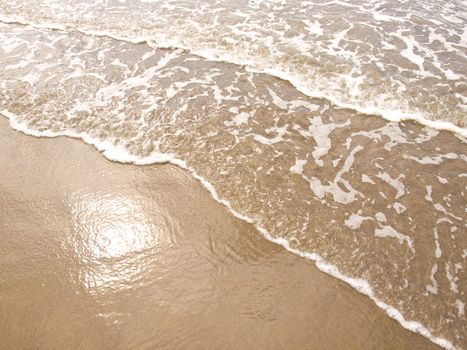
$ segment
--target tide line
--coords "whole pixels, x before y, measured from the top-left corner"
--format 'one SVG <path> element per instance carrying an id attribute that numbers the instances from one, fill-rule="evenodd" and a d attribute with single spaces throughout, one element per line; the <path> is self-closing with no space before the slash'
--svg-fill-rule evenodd
<path id="1" fill-rule="evenodd" d="M 71 130 L 59 132 L 48 131 L 39 131 L 31 129 L 24 123 L 18 122 L 18 116 L 7 110 L 1 110 L 0 114 L 7 118 L 12 128 L 25 134 L 36 137 L 46 137 L 51 138 L 64 136 L 72 138 L 80 139 L 86 143 L 92 145 L 105 156 L 109 160 L 121 163 L 128 163 L 138 165 L 147 165 L 161 163 L 170 163 L 190 172 L 193 177 L 199 181 L 210 193 L 213 199 L 225 206 L 235 217 L 248 223 L 253 224 L 262 236 L 266 239 L 281 246 L 292 253 L 314 262 L 318 269 L 348 284 L 359 292 L 369 297 L 377 306 L 385 311 L 388 316 L 396 320 L 403 327 L 413 332 L 418 333 L 427 338 L 434 343 L 448 350 L 455 350 L 454 345 L 448 340 L 434 335 L 423 325 L 419 322 L 405 319 L 401 312 L 394 307 L 377 298 L 370 284 L 366 280 L 349 277 L 340 272 L 337 266 L 328 263 L 319 255 L 315 253 L 301 251 L 290 246 L 290 242 L 284 238 L 280 237 L 274 237 L 268 230 L 261 226 L 258 220 L 242 214 L 235 210 L 230 202 L 220 196 L 212 184 L 206 179 L 201 176 L 185 161 L 178 158 L 174 154 L 160 153 L 155 153 L 150 156 L 142 158 L 131 154 L 122 146 L 116 145 L 109 141 L 102 141 L 91 137 L 85 133 L 77 133 Z"/>

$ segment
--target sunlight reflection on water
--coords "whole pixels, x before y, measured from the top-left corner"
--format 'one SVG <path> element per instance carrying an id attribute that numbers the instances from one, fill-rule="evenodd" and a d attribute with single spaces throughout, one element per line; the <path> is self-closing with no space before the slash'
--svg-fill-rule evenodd
<path id="1" fill-rule="evenodd" d="M 117 197 L 105 194 L 81 195 L 73 201 L 74 205 L 72 211 L 75 234 L 72 238 L 72 245 L 75 253 L 79 260 L 81 281 L 91 293 L 101 293 L 104 289 L 121 290 L 130 288 L 135 281 L 140 280 L 149 262 L 154 260 L 154 256 L 160 249 L 160 244 L 164 225 L 157 227 L 146 216 L 142 207 L 135 198 L 121 196 Z"/>

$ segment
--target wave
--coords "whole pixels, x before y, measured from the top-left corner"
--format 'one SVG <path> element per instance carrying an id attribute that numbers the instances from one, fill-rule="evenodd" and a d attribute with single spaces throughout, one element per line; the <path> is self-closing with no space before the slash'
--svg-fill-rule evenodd
<path id="1" fill-rule="evenodd" d="M 433 120 L 420 111 L 408 111 L 396 108 L 389 109 L 384 107 L 384 101 L 381 106 L 375 105 L 363 105 L 359 103 L 346 101 L 337 94 L 334 94 L 328 90 L 324 91 L 312 88 L 302 79 L 284 70 L 276 68 L 261 68 L 262 65 L 247 59 L 241 59 L 231 54 L 214 49 L 208 49 L 204 50 L 194 49 L 176 40 L 163 40 L 155 41 L 151 36 L 127 36 L 107 30 L 95 30 L 77 26 L 71 27 L 57 22 L 37 23 L 27 20 L 18 16 L 7 16 L 0 13 L 0 22 L 7 24 L 17 24 L 38 29 L 69 31 L 76 31 L 91 36 L 106 37 L 135 44 L 140 44 L 144 43 L 153 48 L 174 49 L 180 49 L 210 61 L 231 63 L 245 68 L 247 71 L 255 73 L 262 73 L 279 78 L 288 82 L 300 92 L 309 97 L 324 99 L 329 101 L 336 106 L 340 108 L 350 109 L 362 114 L 369 115 L 377 115 L 388 121 L 395 122 L 399 122 L 411 120 L 428 127 L 438 130 L 442 130 L 449 131 L 467 138 L 467 128 L 461 127 L 448 120 Z"/>

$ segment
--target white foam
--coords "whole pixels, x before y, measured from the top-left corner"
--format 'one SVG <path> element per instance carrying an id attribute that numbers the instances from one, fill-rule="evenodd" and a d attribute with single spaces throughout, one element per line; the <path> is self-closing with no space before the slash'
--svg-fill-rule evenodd
<path id="1" fill-rule="evenodd" d="M 442 249 L 441 251 L 440 245 L 438 240 L 436 240 L 435 243 L 436 244 L 435 255 L 436 258 L 440 258 L 442 254 Z"/>
<path id="2" fill-rule="evenodd" d="M 439 241 L 438 228 L 436 227 L 434 228 L 435 244 L 436 245 L 435 252 L 435 256 L 436 258 L 440 258 L 442 256 L 442 252 Z"/>
<path id="3" fill-rule="evenodd" d="M 234 125 L 239 126 L 243 124 L 248 124 L 248 121 L 250 117 L 250 114 L 246 112 L 241 112 L 237 114 L 234 117 L 231 122 L 224 122 L 225 125 L 229 126 Z M 230 111 L 233 111 L 234 109 L 235 108 L 231 108 Z M 238 110 L 236 107 L 235 110 Z"/>
<path id="4" fill-rule="evenodd" d="M 405 328 L 422 335 L 434 343 L 448 350 L 455 350 L 454 345 L 446 339 L 435 336 L 423 325 L 416 321 L 406 320 L 402 313 L 394 307 L 378 299 L 368 281 L 347 276 L 340 272 L 336 266 L 328 263 L 318 254 L 301 251 L 290 246 L 290 242 L 281 237 L 274 237 L 254 219 L 240 213 L 233 208 L 230 202 L 220 197 L 215 188 L 184 161 L 171 154 L 159 153 L 143 158 L 129 154 L 127 150 L 112 143 L 99 141 L 83 133 L 78 133 L 70 131 L 63 131 L 59 133 L 50 131 L 39 131 L 30 129 L 23 123 L 19 123 L 16 115 L 6 110 L 1 110 L 0 114 L 4 115 L 9 121 L 12 128 L 31 136 L 40 137 L 54 137 L 65 136 L 82 139 L 86 143 L 92 145 L 102 152 L 103 155 L 110 160 L 122 163 L 130 163 L 138 165 L 146 165 L 160 163 L 170 163 L 178 166 L 190 172 L 210 193 L 215 200 L 227 207 L 234 216 L 244 221 L 255 225 L 257 229 L 264 237 L 270 241 L 280 245 L 290 252 L 307 259 L 314 261 L 316 266 L 323 272 L 343 281 L 351 286 L 359 292 L 369 297 L 377 306 L 385 311 L 388 316 L 396 320 Z M 464 253 L 467 257 L 467 249 Z"/>
<path id="5" fill-rule="evenodd" d="M 301 135 L 307 138 L 309 137 L 313 137 L 317 144 L 312 153 L 316 164 L 322 167 L 324 166 L 324 162 L 320 159 L 327 154 L 331 148 L 331 140 L 329 136 L 331 132 L 338 128 L 342 128 L 350 125 L 350 120 L 348 120 L 344 123 L 341 124 L 331 123 L 324 124 L 322 118 L 318 116 L 308 118 L 310 124 L 307 131 L 305 131 L 298 129 Z"/>
<path id="6" fill-rule="evenodd" d="M 428 185 L 426 186 L 427 194 L 426 193 L 425 198 L 426 200 L 431 202 L 433 201 L 432 194 L 432 186 Z"/>
<path id="7" fill-rule="evenodd" d="M 159 35 L 158 40 L 148 36 L 126 36 L 109 31 L 99 30 L 90 30 L 86 28 L 78 27 L 69 28 L 65 25 L 51 22 L 43 23 L 36 23 L 17 16 L 7 16 L 0 13 L 0 22 L 11 24 L 19 24 L 41 29 L 50 29 L 66 31 L 75 30 L 87 35 L 96 36 L 107 37 L 136 44 L 145 43 L 154 48 L 163 48 L 182 49 L 208 60 L 220 62 L 225 62 L 234 64 L 244 66 L 247 71 L 259 73 L 265 73 L 290 82 L 298 91 L 310 97 L 326 99 L 339 107 L 352 109 L 360 113 L 368 115 L 378 115 L 389 121 L 396 122 L 411 120 L 434 129 L 450 131 L 459 134 L 463 137 L 467 137 L 467 129 L 458 126 L 449 121 L 441 120 L 432 120 L 424 115 L 419 111 L 405 111 L 393 106 L 390 108 L 377 104 L 377 99 L 367 101 L 365 105 L 360 101 L 356 102 L 348 101 L 342 96 L 333 93 L 333 89 L 329 89 L 325 92 L 307 83 L 302 75 L 295 75 L 290 73 L 284 68 L 270 67 L 262 61 L 254 62 L 251 58 L 238 56 L 231 52 L 227 52 L 213 48 L 206 49 L 198 49 L 187 45 L 183 42 L 174 38 L 163 38 Z M 355 78 L 348 76 L 347 80 Z M 413 55 L 409 57 L 416 60 Z M 279 104 L 283 104 L 278 99 Z"/>
<path id="8" fill-rule="evenodd" d="M 406 44 L 406 48 L 405 49 L 401 51 L 401 55 L 406 58 L 419 67 L 420 71 L 423 72 L 424 70 L 423 64 L 424 62 L 424 58 L 414 53 L 413 48 L 414 50 L 414 47 L 417 43 L 413 36 L 406 37 L 401 35 L 397 36 L 402 39 L 405 43 Z"/>
<path id="9" fill-rule="evenodd" d="M 280 98 L 272 89 L 268 88 L 267 89 L 272 99 L 273 104 L 282 109 L 288 109 L 289 103 Z"/>
<path id="10" fill-rule="evenodd" d="M 386 237 L 390 237 L 398 239 L 400 244 L 401 244 L 405 241 L 408 245 L 412 252 L 416 252 L 415 251 L 413 247 L 413 243 L 410 237 L 401 233 L 396 230 L 391 226 L 385 225 L 380 228 L 376 228 L 374 232 L 375 236 L 384 238 Z"/>
<path id="11" fill-rule="evenodd" d="M 303 167 L 306 165 L 307 161 L 307 160 L 296 159 L 295 165 L 291 167 L 290 170 L 293 173 L 301 174 L 303 171 Z"/>
<path id="12" fill-rule="evenodd" d="M 271 132 L 275 132 L 276 134 L 277 135 L 271 138 L 264 137 L 263 135 L 256 135 L 254 136 L 254 140 L 263 144 L 270 145 L 283 141 L 283 137 L 286 133 L 287 131 L 288 125 L 284 125 L 283 127 L 277 127 L 271 128 L 265 131 Z"/>
<path id="13" fill-rule="evenodd" d="M 450 284 L 450 288 L 455 294 L 459 293 L 459 290 L 456 282 L 458 281 L 458 278 L 452 275 L 451 273 L 451 269 L 450 264 L 446 263 L 445 266 L 445 268 L 446 276 Z"/>
<path id="14" fill-rule="evenodd" d="M 400 175 L 395 179 L 391 178 L 391 176 L 387 173 L 379 173 L 375 176 L 381 179 L 387 183 L 397 191 L 396 196 L 396 200 L 405 194 L 405 187 L 404 185 L 399 179 L 404 177 L 404 175 Z"/>
<path id="15" fill-rule="evenodd" d="M 302 20 L 306 25 L 305 30 L 306 30 L 311 34 L 318 36 L 320 36 L 323 34 L 323 30 L 321 27 L 320 23 L 316 21 L 312 22 L 308 20 Z"/>
<path id="16" fill-rule="evenodd" d="M 465 303 L 458 299 L 457 298 L 455 303 L 458 309 L 458 313 L 459 317 L 464 316 L 465 314 Z"/>
<path id="17" fill-rule="evenodd" d="M 438 179 L 441 184 L 447 184 L 448 182 L 448 180 L 447 179 L 440 176 L 437 176 Z"/>
<path id="18" fill-rule="evenodd" d="M 385 214 L 381 212 L 379 212 L 375 214 L 375 218 L 380 222 L 386 222 L 387 219 L 386 218 Z"/>
<path id="19" fill-rule="evenodd" d="M 358 214 L 354 214 L 354 213 L 350 215 L 348 219 L 345 220 L 345 225 L 354 230 L 360 228 L 362 224 L 365 220 L 374 220 L 370 217 L 364 217 Z"/>
<path id="20" fill-rule="evenodd" d="M 327 184 L 322 183 L 320 179 L 316 177 L 312 177 L 308 180 L 310 184 L 310 188 L 318 198 L 323 199 L 326 193 L 330 193 L 333 197 L 334 201 L 344 204 L 354 202 L 357 196 L 364 197 L 361 193 L 354 189 L 348 181 L 344 179 L 343 174 L 349 171 L 355 160 L 355 154 L 364 149 L 362 145 L 357 145 L 350 153 L 347 157 L 341 169 L 337 172 L 333 182 L 327 181 L 329 183 Z M 342 185 L 345 189 L 343 191 Z"/>
<path id="21" fill-rule="evenodd" d="M 364 174 L 361 175 L 362 182 L 369 183 L 374 185 L 376 184 L 368 175 Z"/>
<path id="22" fill-rule="evenodd" d="M 393 207 L 398 215 L 399 214 L 400 214 L 404 212 L 407 208 L 402 204 L 398 202 L 395 202 L 393 205 Z"/>
<path id="23" fill-rule="evenodd" d="M 432 282 L 432 284 L 426 286 L 426 290 L 431 293 L 435 295 L 439 294 L 438 293 L 438 286 L 437 282 L 435 278 L 435 274 L 437 273 L 438 269 L 438 265 L 435 263 L 432 268 L 430 278 Z"/>
<path id="24" fill-rule="evenodd" d="M 451 152 L 444 155 L 439 155 L 431 157 L 427 156 L 420 158 L 417 157 L 404 155 L 404 158 L 413 160 L 420 164 L 425 164 L 423 165 L 430 164 L 437 165 L 442 163 L 444 158 L 449 159 L 457 159 L 458 155 L 454 153 Z"/>

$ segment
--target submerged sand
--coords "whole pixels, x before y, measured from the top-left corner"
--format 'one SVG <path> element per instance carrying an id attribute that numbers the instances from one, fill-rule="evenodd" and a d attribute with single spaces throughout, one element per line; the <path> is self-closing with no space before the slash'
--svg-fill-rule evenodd
<path id="1" fill-rule="evenodd" d="M 26 136 L 11 129 L 2 117 L 0 126 L 0 349 L 433 349 L 438 348 L 423 337 L 404 329 L 369 300 L 344 283 L 320 272 L 313 264 L 262 238 L 254 227 L 232 216 L 225 207 L 213 200 L 207 190 L 187 172 L 172 165 L 135 166 L 110 162 L 91 147 L 78 140 L 63 138 L 48 139 Z"/>

